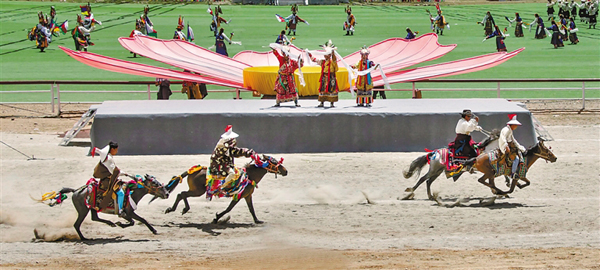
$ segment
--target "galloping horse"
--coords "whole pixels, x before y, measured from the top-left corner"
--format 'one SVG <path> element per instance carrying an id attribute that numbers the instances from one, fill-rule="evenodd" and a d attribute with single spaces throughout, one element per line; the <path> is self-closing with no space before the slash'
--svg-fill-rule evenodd
<path id="1" fill-rule="evenodd" d="M 497 168 L 494 168 L 491 161 L 497 154 L 493 153 L 479 155 L 476 160 L 474 166 L 485 175 L 477 180 L 484 185 L 490 187 L 493 193 L 500 195 L 508 194 L 513 192 L 516 186 L 521 189 L 531 184 L 530 182 L 525 176 L 528 170 L 539 157 L 547 161 L 554 162 L 558 159 L 557 158 L 550 149 L 545 146 L 541 137 L 538 137 L 538 143 L 526 151 L 526 152 L 523 156 L 523 168 L 518 172 L 518 177 L 512 179 L 512 182 L 510 186 L 510 190 L 505 192 L 496 187 L 494 181 L 495 177 L 503 175 L 506 177 L 512 173 L 510 167 L 504 167 L 500 165 L 496 165 Z M 526 183 L 522 184 L 518 183 L 519 179 Z M 488 178 L 488 182 L 484 181 Z"/>
<path id="2" fill-rule="evenodd" d="M 180 201 L 183 200 L 185 204 L 185 208 L 182 210 L 182 214 L 187 213 L 190 209 L 187 197 L 197 197 L 203 195 L 207 190 L 207 179 L 206 177 L 207 169 L 203 168 L 190 174 L 187 171 L 178 176 L 173 177 L 167 186 L 167 191 L 172 192 L 181 180 L 187 176 L 187 180 L 189 189 L 178 194 L 173 206 L 166 209 L 165 213 L 169 213 L 175 211 Z M 249 163 L 244 166 L 249 180 L 254 181 L 257 185 L 259 183 L 266 173 L 274 173 L 275 175 L 279 174 L 283 176 L 287 175 L 287 169 L 279 162 L 270 156 L 262 155 L 262 161 L 267 163 L 267 167 L 257 167 L 254 163 Z M 254 209 L 252 199 L 252 195 L 255 189 L 255 185 L 248 185 L 241 194 L 237 200 L 233 199 L 226 210 L 220 213 L 217 213 L 213 223 L 217 223 L 219 219 L 232 210 L 239 201 L 240 199 L 244 198 L 255 223 L 259 224 L 264 223 L 257 218 Z"/>
<path id="3" fill-rule="evenodd" d="M 447 163 L 450 162 L 448 156 L 448 148 L 440 148 L 419 157 L 411 162 L 408 170 L 403 172 L 403 176 L 407 179 L 411 177 L 416 173 L 417 178 L 421 170 L 428 162 L 430 166 L 427 173 L 419 179 L 417 183 L 412 188 L 408 188 L 404 191 L 412 194 L 423 182 L 427 181 L 427 192 L 429 200 L 435 200 L 435 199 L 431 192 L 431 185 L 443 171 L 448 175 L 451 173 L 456 173 L 452 176 L 455 182 L 461 176 L 464 171 L 461 170 L 457 172 L 448 171 Z M 499 130 L 494 129 L 485 140 L 479 143 L 478 149 L 478 153 L 482 151 L 493 141 L 498 140 Z M 469 162 L 476 162 L 474 160 Z"/>
<path id="4" fill-rule="evenodd" d="M 87 214 L 91 211 L 93 221 L 101 222 L 113 227 L 117 225 L 123 228 L 134 225 L 133 218 L 146 225 L 153 234 L 157 234 L 157 232 L 146 220 L 135 213 L 136 207 L 138 203 L 147 193 L 163 199 L 168 198 L 168 192 L 164 186 L 152 176 L 147 174 L 143 177 L 139 176 L 128 176 L 133 180 L 129 184 L 131 192 L 128 202 L 127 199 L 123 210 L 126 216 L 124 218 L 130 223 L 124 224 L 117 222 L 116 224 L 108 220 L 102 219 L 98 217 L 98 212 L 102 212 L 108 214 L 115 214 L 113 209 L 106 208 L 97 210 L 88 203 L 94 200 L 92 195 L 94 192 L 94 181 L 90 180 L 87 184 L 77 189 L 67 188 L 60 190 L 58 194 L 51 192 L 52 196 L 46 196 L 38 201 L 42 202 L 48 200 L 57 200 L 48 205 L 53 206 L 61 203 L 67 198 L 66 193 L 73 193 L 72 200 L 75 207 L 78 213 L 78 217 L 74 225 L 79 236 L 80 240 L 87 240 L 80 231 L 80 227 Z"/>

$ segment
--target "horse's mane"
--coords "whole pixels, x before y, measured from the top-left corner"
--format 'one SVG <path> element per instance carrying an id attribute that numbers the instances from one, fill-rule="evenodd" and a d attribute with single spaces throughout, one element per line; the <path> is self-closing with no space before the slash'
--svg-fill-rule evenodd
<path id="1" fill-rule="evenodd" d="M 526 155 L 529 156 L 529 155 L 533 155 L 533 153 L 539 152 L 540 145 L 539 142 L 527 149 Z"/>

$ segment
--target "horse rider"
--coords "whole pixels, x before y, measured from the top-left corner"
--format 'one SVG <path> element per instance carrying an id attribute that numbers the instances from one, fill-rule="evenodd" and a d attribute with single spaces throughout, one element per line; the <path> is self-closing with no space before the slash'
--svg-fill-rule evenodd
<path id="1" fill-rule="evenodd" d="M 521 124 L 517 119 L 517 114 L 512 114 L 508 116 L 511 120 L 507 122 L 507 126 L 502 129 L 498 140 L 500 152 L 504 155 L 499 159 L 501 163 L 505 159 L 508 165 L 512 161 L 512 176 L 513 180 L 517 175 L 517 169 L 520 163 L 523 162 L 522 153 L 526 151 L 525 147 L 519 144 L 513 135 L 513 131 L 517 129 Z M 511 158 L 511 154 L 516 152 L 517 148 L 519 150 L 513 161 Z"/>
<path id="2" fill-rule="evenodd" d="M 117 198 L 115 210 L 118 211 L 119 216 L 123 217 L 124 213 L 123 210 L 124 194 L 118 184 L 118 177 L 122 175 L 127 176 L 128 174 L 121 172 L 114 162 L 113 156 L 118 153 L 118 143 L 111 141 L 103 149 L 93 148 L 92 153 L 92 158 L 96 152 L 100 154 L 100 160 L 94 169 L 93 177 L 100 179 L 100 183 L 99 187 L 104 191 L 102 199 L 98 208 L 102 209 L 107 207 L 112 198 L 112 195 L 116 190 Z"/>
<path id="3" fill-rule="evenodd" d="M 258 157 L 255 151 L 251 149 L 237 147 L 237 142 L 236 138 L 240 135 L 232 131 L 232 125 L 228 125 L 217 144 L 210 158 L 209 177 L 215 180 L 220 180 L 224 179 L 221 189 L 222 190 L 228 189 L 231 184 L 240 174 L 235 171 L 234 158 L 239 157 L 251 157 L 256 160 Z"/>
<path id="4" fill-rule="evenodd" d="M 470 158 L 477 157 L 477 152 L 471 144 L 472 139 L 470 134 L 474 131 L 480 131 L 481 127 L 478 125 L 479 117 L 473 114 L 470 109 L 464 109 L 458 122 L 455 129 L 456 135 L 454 142 L 454 156 L 464 156 Z"/>

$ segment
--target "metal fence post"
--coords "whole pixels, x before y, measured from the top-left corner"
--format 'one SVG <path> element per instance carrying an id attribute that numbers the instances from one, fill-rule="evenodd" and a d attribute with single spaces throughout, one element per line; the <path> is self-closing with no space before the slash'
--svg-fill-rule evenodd
<path id="1" fill-rule="evenodd" d="M 60 93 L 60 85 L 58 84 L 56 84 L 57 94 L 57 104 L 58 110 L 58 114 L 59 116 L 61 112 L 61 108 Z"/>
<path id="2" fill-rule="evenodd" d="M 497 85 L 497 98 L 500 98 L 500 83 L 498 80 Z"/>
<path id="3" fill-rule="evenodd" d="M 239 101 L 240 97 L 240 91 L 237 87 L 236 90 L 236 99 L 238 99 Z"/>
<path id="4" fill-rule="evenodd" d="M 55 107 L 54 94 L 55 85 L 53 82 L 51 85 L 51 103 L 52 111 L 53 115 L 55 111 Z"/>
<path id="5" fill-rule="evenodd" d="M 585 82 L 582 82 L 582 112 L 585 108 Z"/>
<path id="6" fill-rule="evenodd" d="M 150 87 L 151 87 L 149 83 L 147 86 L 148 100 L 151 100 L 151 91 Z"/>

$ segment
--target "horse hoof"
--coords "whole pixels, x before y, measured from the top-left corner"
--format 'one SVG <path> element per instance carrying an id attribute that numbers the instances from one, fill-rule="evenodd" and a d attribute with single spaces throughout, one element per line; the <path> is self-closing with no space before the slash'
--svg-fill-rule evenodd
<path id="1" fill-rule="evenodd" d="M 213 219 L 212 224 L 217 224 L 218 220 L 219 219 L 214 218 L 216 219 Z"/>
<path id="2" fill-rule="evenodd" d="M 113 223 L 109 223 L 108 225 L 112 227 L 116 227 L 117 225 Z"/>
<path id="3" fill-rule="evenodd" d="M 154 230 L 151 232 L 155 235 L 158 235 L 158 232 L 155 230 Z"/>
<path id="4" fill-rule="evenodd" d="M 255 220 L 255 224 L 263 224 L 264 222 L 259 220 Z"/>
<path id="5" fill-rule="evenodd" d="M 406 187 L 405 192 L 414 192 L 414 189 L 412 188 L 407 188 Z"/>
<path id="6" fill-rule="evenodd" d="M 190 209 L 188 207 L 187 209 L 183 209 L 182 211 L 182 215 L 186 214 Z"/>
<path id="7" fill-rule="evenodd" d="M 166 209 L 164 213 L 166 214 L 175 211 L 173 209 L 169 207 L 169 208 Z"/>
<path id="8" fill-rule="evenodd" d="M 402 200 L 413 200 L 415 196 L 416 195 L 412 192 L 411 192 L 401 199 Z"/>

